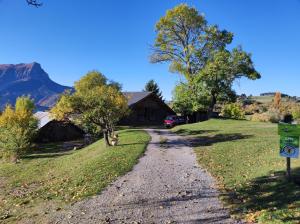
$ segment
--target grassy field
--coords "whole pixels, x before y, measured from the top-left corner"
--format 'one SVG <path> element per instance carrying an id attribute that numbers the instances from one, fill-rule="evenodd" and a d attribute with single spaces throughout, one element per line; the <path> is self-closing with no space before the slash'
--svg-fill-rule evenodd
<path id="1" fill-rule="evenodd" d="M 300 186 L 293 183 L 288 183 L 284 177 L 285 165 L 285 159 L 279 156 L 279 138 L 276 124 L 245 121 L 227 120 L 210 120 L 205 122 L 179 126 L 175 127 L 173 131 L 183 135 L 188 135 L 195 148 L 197 158 L 201 166 L 207 169 L 218 181 L 219 187 L 223 193 L 222 197 L 231 209 L 233 216 L 245 219 L 250 222 L 269 223 L 300 223 Z M 293 175 L 299 176 L 300 172 L 300 160 L 292 160 Z"/>
<path id="2" fill-rule="evenodd" d="M 80 150 L 74 150 L 62 152 L 52 146 L 49 149 L 39 153 L 34 153 L 23 158 L 19 164 L 0 163 L 0 222 L 8 223 L 15 222 L 19 220 L 37 220 L 37 223 L 44 223 L 42 218 L 53 211 L 62 209 L 66 205 L 98 193 L 110 183 L 120 176 L 131 170 L 138 159 L 143 153 L 151 137 L 145 132 L 137 130 L 123 130 L 119 132 L 120 142 L 118 146 L 109 148 L 105 148 L 103 139 L 87 147 Z"/>
<path id="3" fill-rule="evenodd" d="M 251 99 L 257 101 L 255 102 L 266 103 L 271 103 L 274 98 L 274 96 L 254 96 L 252 97 L 251 98 Z"/>
<path id="4" fill-rule="evenodd" d="M 272 103 L 273 99 L 274 101 L 274 96 L 253 96 L 249 98 L 257 102 L 265 104 Z M 282 102 L 284 102 L 288 101 L 288 98 L 286 97 L 282 97 Z"/>

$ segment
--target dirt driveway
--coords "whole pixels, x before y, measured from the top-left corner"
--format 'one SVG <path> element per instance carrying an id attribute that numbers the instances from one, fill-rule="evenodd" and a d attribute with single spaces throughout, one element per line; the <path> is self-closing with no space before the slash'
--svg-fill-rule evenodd
<path id="1" fill-rule="evenodd" d="M 218 198 L 218 193 L 215 189 L 212 177 L 202 169 L 197 166 L 196 159 L 192 148 L 187 145 L 183 138 L 171 133 L 167 130 L 157 130 L 149 129 L 148 131 L 152 138 L 145 154 L 131 172 L 120 178 L 112 184 L 99 195 L 75 204 L 71 206 L 69 211 L 60 214 L 55 217 L 53 223 L 163 223 L 236 223 L 229 216 L 228 211 L 224 209 Z"/>

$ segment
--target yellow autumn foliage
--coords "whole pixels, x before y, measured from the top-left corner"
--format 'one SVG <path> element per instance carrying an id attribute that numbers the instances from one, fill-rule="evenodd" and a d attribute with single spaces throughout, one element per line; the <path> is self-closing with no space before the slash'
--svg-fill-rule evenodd
<path id="1" fill-rule="evenodd" d="M 37 128 L 38 123 L 33 114 L 33 109 L 34 109 L 32 100 L 28 97 L 19 97 L 16 102 L 15 109 L 10 105 L 8 104 L 0 116 L 0 154 L 3 158 L 8 156 L 17 159 L 21 154 L 25 153 L 30 146 Z"/>
<path id="2" fill-rule="evenodd" d="M 127 99 L 120 90 L 119 84 L 114 82 L 108 82 L 106 77 L 99 72 L 93 71 L 87 74 L 75 83 L 75 91 L 63 94 L 57 104 L 52 108 L 51 113 L 55 119 L 60 120 L 70 119 L 75 120 L 83 127 L 85 131 L 96 136 L 100 130 L 107 130 L 111 136 L 113 135 L 114 127 L 120 119 L 126 115 L 128 111 Z"/>

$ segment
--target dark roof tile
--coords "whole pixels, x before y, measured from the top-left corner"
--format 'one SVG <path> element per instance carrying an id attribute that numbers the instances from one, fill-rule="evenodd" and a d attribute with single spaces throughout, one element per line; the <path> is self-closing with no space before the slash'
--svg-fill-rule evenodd
<path id="1" fill-rule="evenodd" d="M 153 93 L 151 92 L 144 91 L 142 92 L 123 92 L 123 93 L 128 99 L 128 106 L 130 106 L 140 101 L 145 98 L 151 94 Z"/>

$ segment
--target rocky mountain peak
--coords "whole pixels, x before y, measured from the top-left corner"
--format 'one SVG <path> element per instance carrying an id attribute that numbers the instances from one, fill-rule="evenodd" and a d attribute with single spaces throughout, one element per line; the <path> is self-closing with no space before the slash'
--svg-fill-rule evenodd
<path id="1" fill-rule="evenodd" d="M 63 86 L 56 83 L 50 79 L 48 74 L 44 71 L 40 64 L 36 62 L 31 63 L 9 64 L 0 64 L 0 109 L 7 103 L 13 104 L 18 96 L 26 95 L 30 95 L 35 101 L 38 107 L 48 108 L 54 105 L 58 97 L 63 91 L 67 89 L 72 89 L 69 87 Z"/>
<path id="2" fill-rule="evenodd" d="M 42 80 L 48 80 L 49 78 L 48 74 L 44 71 L 39 63 L 35 62 L 27 64 L 23 63 L 14 65 L 15 64 L 4 64 L 0 65 L 0 85 L 4 84 L 8 82 L 17 81 L 26 81 L 31 79 Z"/>

